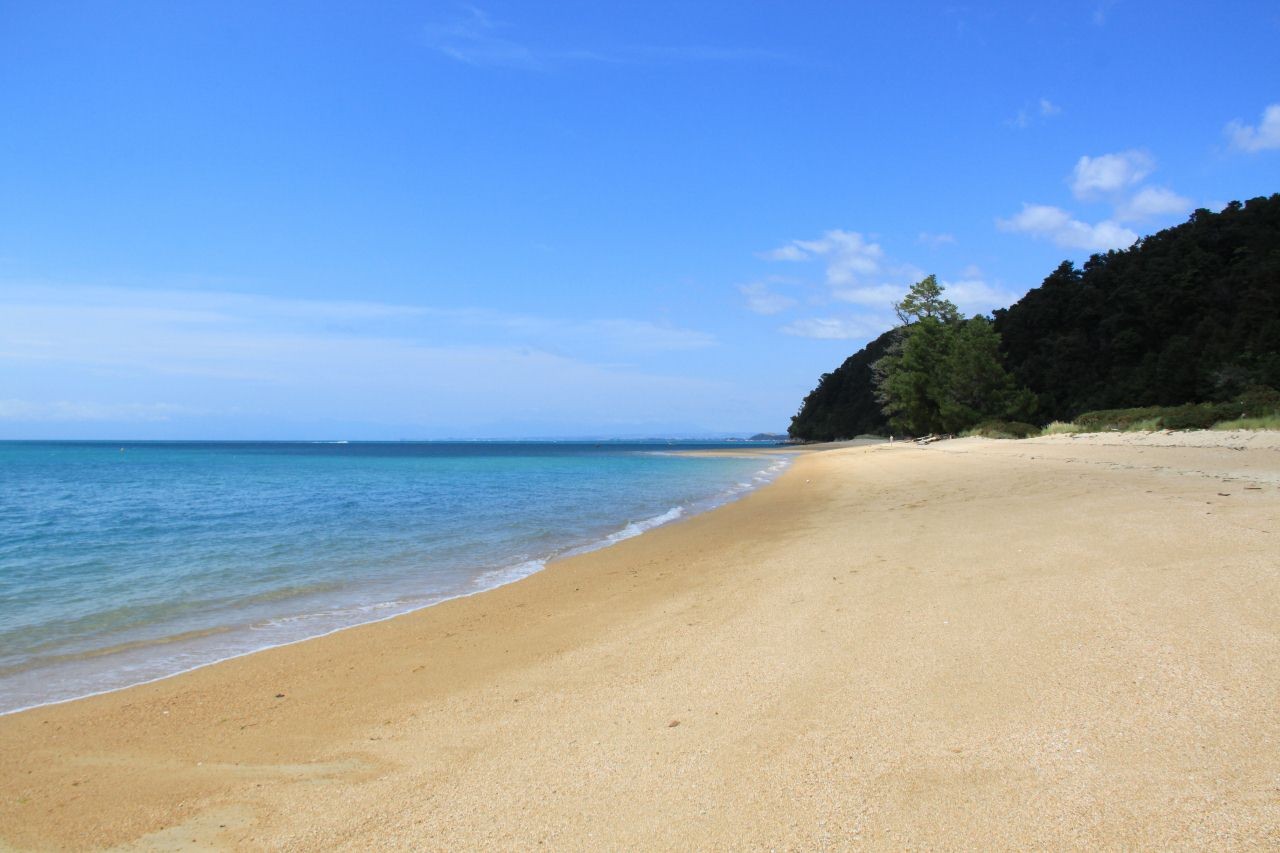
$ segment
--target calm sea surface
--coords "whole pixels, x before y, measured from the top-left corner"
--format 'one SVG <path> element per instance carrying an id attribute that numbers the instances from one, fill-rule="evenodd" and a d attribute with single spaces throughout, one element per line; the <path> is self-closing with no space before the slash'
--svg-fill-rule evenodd
<path id="1" fill-rule="evenodd" d="M 0 713 L 154 679 L 225 658 L 386 617 L 524 577 L 557 556 L 602 546 L 734 498 L 775 475 L 784 462 L 765 458 L 713 458 L 672 455 L 670 450 L 727 446 L 702 444 L 538 443 L 200 443 L 0 442 Z"/>

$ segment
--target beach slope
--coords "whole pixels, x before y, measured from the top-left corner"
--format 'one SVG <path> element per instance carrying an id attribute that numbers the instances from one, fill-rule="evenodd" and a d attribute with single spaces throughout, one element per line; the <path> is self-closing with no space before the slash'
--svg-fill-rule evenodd
<path id="1" fill-rule="evenodd" d="M 1276 433 L 1179 433 L 851 447 L 802 454 L 777 482 L 727 507 L 558 564 L 515 584 L 394 619 L 242 658 L 149 685 L 0 718 L 0 839 L 21 848 L 533 849 L 916 847 L 1274 847 L 1280 844 L 1280 440 Z"/>

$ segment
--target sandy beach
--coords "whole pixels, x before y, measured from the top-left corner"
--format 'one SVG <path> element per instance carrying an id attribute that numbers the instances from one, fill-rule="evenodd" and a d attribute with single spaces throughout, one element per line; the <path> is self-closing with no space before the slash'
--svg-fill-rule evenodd
<path id="1" fill-rule="evenodd" d="M 733 504 L 579 557 L 497 590 L 126 690 L 0 718 L 0 843 L 16 849 L 627 849 L 1068 848 L 1255 849 L 1280 847 L 1280 433 L 1066 435 L 1011 443 L 968 438 L 922 447 L 898 443 L 803 452 L 777 482 Z"/>

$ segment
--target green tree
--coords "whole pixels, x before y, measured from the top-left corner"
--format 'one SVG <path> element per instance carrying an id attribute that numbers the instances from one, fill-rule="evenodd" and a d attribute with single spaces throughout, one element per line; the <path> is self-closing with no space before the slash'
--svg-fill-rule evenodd
<path id="1" fill-rule="evenodd" d="M 916 435 L 922 435 L 943 430 L 943 419 L 939 404 L 946 384 L 945 370 L 952 341 L 951 327 L 934 316 L 926 316 L 902 330 L 899 345 L 876 364 L 878 395 L 893 430 Z"/>
<path id="2" fill-rule="evenodd" d="M 943 367 L 942 392 L 938 401 L 939 417 L 944 431 L 959 432 L 991 418 L 1021 420 L 1029 417 L 1034 405 L 1033 394 L 1019 386 L 1004 366 L 1000 354 L 1000 338 L 990 320 L 980 315 L 956 325 Z"/>
<path id="3" fill-rule="evenodd" d="M 1066 261 L 1014 305 L 993 312 L 1004 360 L 1018 384 L 1006 410 L 1030 418 L 1021 386 L 1034 392 L 1036 421 L 1071 420 L 1087 410 L 1233 400 L 1252 386 L 1280 388 L 1280 194 L 1227 205 L 1219 214 L 1199 209 L 1184 224 L 1147 236 L 1128 249 L 1093 256 L 1080 268 Z M 808 396 L 793 426 L 793 436 L 819 438 L 878 431 L 887 412 L 896 415 L 894 430 L 912 422 L 911 432 L 930 432 L 926 390 L 930 383 L 917 376 L 888 381 L 901 363 L 913 325 L 930 316 L 949 326 L 961 319 L 932 275 L 918 284 L 894 307 L 902 324 L 853 356 Z M 977 412 L 995 418 L 998 396 L 964 391 L 965 384 L 982 390 L 1000 382 L 973 380 L 989 372 L 991 359 L 977 359 L 966 368 L 961 346 L 951 373 L 970 376 L 970 383 L 958 378 L 945 407 L 948 424 L 967 421 Z"/>
<path id="4" fill-rule="evenodd" d="M 943 432 L 959 432 L 984 420 L 1027 417 L 1035 404 L 1031 393 L 1019 387 L 1003 365 L 1000 353 L 1000 338 L 989 319 L 981 316 L 966 320 L 952 303 L 942 297 L 942 289 L 932 274 L 914 286 L 895 309 L 906 325 L 899 329 L 898 340 L 872 368 L 879 402 L 893 429 L 916 435 Z"/>
<path id="5" fill-rule="evenodd" d="M 931 274 L 912 286 L 903 300 L 893 305 L 896 314 L 902 324 L 907 325 L 926 318 L 936 319 L 944 323 L 952 323 L 962 318 L 955 305 L 942 297 L 943 287 L 938 284 L 935 275 Z"/>
<path id="6" fill-rule="evenodd" d="M 1143 238 L 1128 249 L 1093 256 L 1079 270 L 1065 262 L 1010 308 L 995 313 L 1006 361 L 1022 384 L 1039 396 L 1041 418 L 1069 420 L 1088 410 L 1231 400 L 1251 385 L 1280 387 L 1280 194 L 1228 204 L 1220 213 L 1197 210 L 1187 222 Z"/>

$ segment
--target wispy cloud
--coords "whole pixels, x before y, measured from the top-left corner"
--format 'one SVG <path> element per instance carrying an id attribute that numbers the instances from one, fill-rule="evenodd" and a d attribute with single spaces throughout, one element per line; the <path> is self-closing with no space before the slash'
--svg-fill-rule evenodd
<path id="1" fill-rule="evenodd" d="M 510 37 L 511 25 L 494 19 L 485 11 L 475 6 L 462 6 L 458 15 L 447 22 L 428 25 L 425 30 L 428 44 L 439 53 L 451 59 L 474 66 L 542 69 L 558 59 L 568 58 L 557 52 L 539 51 Z"/>
<path id="2" fill-rule="evenodd" d="M 3 399 L 0 403 L 0 420 L 26 422 L 89 422 L 100 421 L 133 423 L 168 421 L 175 417 L 205 414 L 207 410 L 169 403 L 107 403 L 88 401 L 75 402 L 62 400 L 46 402 L 35 402 L 27 400 Z"/>
<path id="3" fill-rule="evenodd" d="M 762 255 L 770 260 L 802 261 L 819 258 L 825 262 L 827 283 L 834 286 L 846 286 L 855 284 L 859 277 L 873 275 L 880 271 L 884 253 L 879 244 L 869 241 L 860 233 L 836 229 L 825 232 L 821 237 L 813 240 L 794 240 L 785 245 L 766 252 Z"/>
<path id="4" fill-rule="evenodd" d="M 505 313 L 486 309 L 455 309 L 419 308 L 422 316 L 446 320 L 453 325 L 496 331 L 507 337 L 515 337 L 523 341 L 541 340 L 563 345 L 567 343 L 599 343 L 614 349 L 647 352 L 692 350 L 715 346 L 717 342 L 714 336 L 705 332 L 642 320 L 611 318 L 576 320 Z"/>
<path id="5" fill-rule="evenodd" d="M 910 284 L 923 278 L 926 274 L 917 268 L 910 266 L 910 272 L 899 274 L 896 282 L 883 282 L 876 284 L 865 283 L 856 286 L 832 289 L 831 294 L 834 299 L 841 302 L 859 305 L 872 309 L 879 309 L 887 312 L 891 305 L 901 298 Z"/>
<path id="6" fill-rule="evenodd" d="M 840 340 L 865 339 L 885 331 L 888 327 L 876 331 L 873 325 L 859 318 L 845 317 L 800 318 L 782 327 L 781 331 L 786 334 L 801 337 L 823 340 Z"/>
<path id="7" fill-rule="evenodd" d="M 796 305 L 797 300 L 789 296 L 772 291 L 766 282 L 754 282 L 737 286 L 739 291 L 745 297 L 747 308 L 754 313 L 764 315 L 776 315 Z"/>
<path id="8" fill-rule="evenodd" d="M 1101 0 L 1095 7 L 1091 17 L 1093 24 L 1099 27 L 1105 26 L 1107 22 L 1112 8 L 1117 4 L 1118 0 Z"/>
<path id="9" fill-rule="evenodd" d="M 770 260 L 792 262 L 816 262 L 822 265 L 824 282 L 829 300 L 854 304 L 881 311 L 886 319 L 891 316 L 891 306 L 911 283 L 924 277 L 925 273 L 917 265 L 890 260 L 881 245 L 859 232 L 833 229 L 814 239 L 796 239 L 780 247 L 761 253 L 760 257 Z"/>
<path id="10" fill-rule="evenodd" d="M 815 239 L 797 239 L 757 255 L 765 260 L 795 264 L 808 263 L 820 266 L 826 298 L 815 301 L 810 309 L 820 316 L 795 317 L 779 329 L 786 335 L 823 340 L 865 340 L 878 335 L 897 323 L 892 306 L 903 297 L 911 285 L 925 277 L 925 270 L 913 263 L 890 258 L 881 245 L 859 232 L 833 228 Z M 965 313 L 986 312 L 1011 303 L 1019 295 L 987 282 L 977 268 L 971 265 L 950 280 L 940 278 L 950 297 Z M 920 235 L 918 242 L 928 245 L 944 245 L 956 242 L 952 236 L 925 234 Z M 750 295 L 768 296 L 765 288 L 751 288 Z M 759 313 L 776 313 L 758 309 L 776 307 L 767 303 L 754 309 Z"/>
<path id="11" fill-rule="evenodd" d="M 428 25 L 424 31 L 427 44 L 438 53 L 455 61 L 474 66 L 531 70 L 547 70 L 558 66 L 577 63 L 646 64 L 765 62 L 793 62 L 792 56 L 762 48 L 705 44 L 666 45 L 644 44 L 626 44 L 606 46 L 558 46 L 542 44 L 535 39 L 520 34 L 515 24 L 495 18 L 477 5 L 459 6 L 456 15 L 445 21 Z"/>
<path id="12" fill-rule="evenodd" d="M 770 260 L 781 261 L 804 261 L 809 259 L 810 254 L 801 248 L 796 244 L 792 243 L 774 249 L 759 253 L 760 257 Z"/>
<path id="13" fill-rule="evenodd" d="M 716 338 L 708 333 L 645 321 L 632 320 L 604 319 L 577 324 L 563 322 L 562 327 L 567 332 L 579 331 L 588 335 L 611 339 L 615 343 L 635 349 L 650 351 L 680 351 L 709 348 L 716 345 Z"/>
<path id="14" fill-rule="evenodd" d="M 1224 129 L 1231 146 L 1238 150 L 1251 153 L 1280 148 L 1280 103 L 1272 103 L 1265 108 L 1259 122 L 1256 126 L 1246 124 L 1238 119 L 1231 121 Z"/>
<path id="15" fill-rule="evenodd" d="M 933 249 L 937 249 L 945 245 L 953 245 L 957 243 L 956 237 L 952 234 L 944 232 L 940 233 L 920 232 L 917 238 L 917 243 L 921 244 Z"/>
<path id="16" fill-rule="evenodd" d="M 832 228 L 814 239 L 794 239 L 783 245 L 758 254 L 763 259 L 776 262 L 817 265 L 821 271 L 825 297 L 817 301 L 829 306 L 836 302 L 857 306 L 856 313 L 796 318 L 779 329 L 786 335 L 823 340 L 865 339 L 891 326 L 891 304 L 903 293 L 904 286 L 887 280 L 904 272 L 888 262 L 882 246 L 859 232 Z"/>
<path id="17" fill-rule="evenodd" d="M 1062 113 L 1062 108 L 1047 98 L 1041 97 L 1034 103 L 1026 104 L 1018 110 L 1014 117 L 1005 121 L 1005 125 L 1018 129 L 1025 129 L 1036 123 L 1042 123 Z"/>
<path id="18" fill-rule="evenodd" d="M 1023 209 L 1012 217 L 997 219 L 997 226 L 1003 231 L 1027 234 L 1036 237 L 1047 238 L 1059 246 L 1095 252 L 1125 248 L 1133 244 L 1138 238 L 1137 234 L 1114 221 L 1105 220 L 1092 225 L 1074 218 L 1069 212 L 1055 206 L 1024 203 Z"/>
<path id="19" fill-rule="evenodd" d="M 690 377 L 660 356 L 715 346 L 713 335 L 642 319 L 614 318 L 576 320 L 369 302 L 286 299 L 224 293 L 6 284 L 0 291 L 0 370 L 21 368 L 20 377 L 39 377 L 24 390 L 7 388 L 3 419 L 135 422 L 238 410 L 303 418 L 361 415 L 374 422 L 439 423 L 533 412 L 551 412 L 558 421 L 598 421 L 601 410 L 640 420 L 656 406 L 692 416 L 716 383 Z"/>

